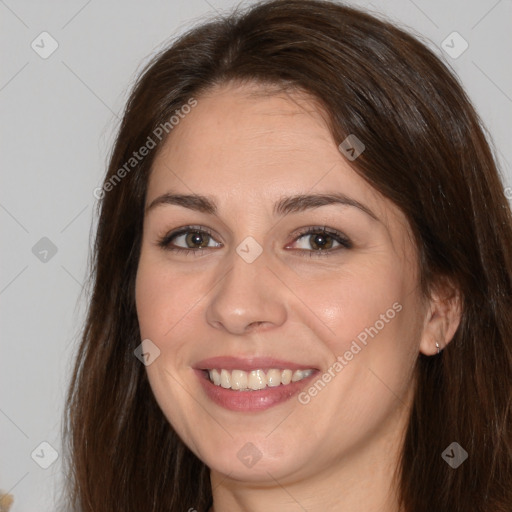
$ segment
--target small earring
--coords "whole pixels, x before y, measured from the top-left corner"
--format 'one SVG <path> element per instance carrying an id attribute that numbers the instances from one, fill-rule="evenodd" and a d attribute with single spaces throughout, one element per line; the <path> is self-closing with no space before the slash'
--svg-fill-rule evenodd
<path id="1" fill-rule="evenodd" d="M 440 347 L 437 341 L 435 344 L 437 348 L 437 354 L 441 353 L 440 352 Z"/>

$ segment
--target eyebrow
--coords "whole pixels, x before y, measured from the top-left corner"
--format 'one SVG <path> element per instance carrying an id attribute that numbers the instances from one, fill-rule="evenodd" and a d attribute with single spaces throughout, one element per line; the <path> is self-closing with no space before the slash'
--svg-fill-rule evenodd
<path id="1" fill-rule="evenodd" d="M 274 216 L 282 216 L 328 205 L 337 204 L 354 207 L 362 211 L 375 220 L 379 219 L 368 207 L 357 201 L 341 193 L 334 193 L 330 194 L 303 194 L 280 198 L 274 205 L 273 212 Z M 152 201 L 147 207 L 145 211 L 145 216 L 156 207 L 164 205 L 176 205 L 196 211 L 216 216 L 218 215 L 218 208 L 214 199 L 203 195 L 193 194 L 181 194 L 165 193 Z"/>

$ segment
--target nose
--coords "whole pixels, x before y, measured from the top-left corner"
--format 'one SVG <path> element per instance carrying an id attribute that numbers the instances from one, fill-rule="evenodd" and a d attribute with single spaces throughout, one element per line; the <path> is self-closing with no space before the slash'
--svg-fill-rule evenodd
<path id="1" fill-rule="evenodd" d="M 206 320 L 213 328 L 222 329 L 230 333 L 240 335 L 257 330 L 265 330 L 278 327 L 286 321 L 287 314 L 283 285 L 266 265 L 265 253 L 261 254 L 255 261 L 248 263 L 233 250 L 230 268 L 221 279 L 219 284 L 215 287 L 210 297 L 206 312 Z"/>

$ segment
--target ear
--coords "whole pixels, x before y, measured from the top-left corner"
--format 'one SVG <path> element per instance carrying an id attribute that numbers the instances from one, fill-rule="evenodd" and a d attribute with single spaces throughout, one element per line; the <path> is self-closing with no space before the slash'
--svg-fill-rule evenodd
<path id="1" fill-rule="evenodd" d="M 462 314 L 462 301 L 459 291 L 450 282 L 444 281 L 436 286 L 427 304 L 423 328 L 420 345 L 420 351 L 426 355 L 437 355 L 436 341 L 438 343 L 440 351 L 444 349 L 452 339 L 460 323 Z"/>

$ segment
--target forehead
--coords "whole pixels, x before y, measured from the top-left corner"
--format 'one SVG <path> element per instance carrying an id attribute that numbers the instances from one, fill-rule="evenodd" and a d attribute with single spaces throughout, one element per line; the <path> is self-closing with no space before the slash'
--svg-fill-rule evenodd
<path id="1" fill-rule="evenodd" d="M 171 133 L 154 163 L 149 183 L 148 199 L 170 187 L 184 193 L 213 193 L 222 198 L 240 192 L 247 200 L 269 198 L 273 192 L 277 197 L 287 193 L 324 192 L 334 189 L 344 193 L 358 194 L 360 199 L 374 200 L 380 195 L 351 168 L 348 162 L 341 154 L 327 126 L 325 114 L 316 101 L 303 93 L 271 92 L 257 85 L 229 85 L 220 86 L 197 98 L 197 106 L 181 120 Z"/>

